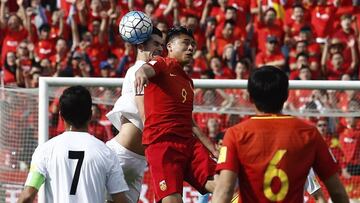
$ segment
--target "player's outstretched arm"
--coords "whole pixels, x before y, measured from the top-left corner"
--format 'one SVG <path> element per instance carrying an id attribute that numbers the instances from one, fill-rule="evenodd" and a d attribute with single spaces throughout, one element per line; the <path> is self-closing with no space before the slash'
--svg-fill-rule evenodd
<path id="1" fill-rule="evenodd" d="M 154 69 L 151 65 L 147 64 L 145 64 L 141 66 L 142 67 L 138 69 L 135 74 L 135 80 L 134 84 L 136 92 L 136 94 L 142 94 L 143 88 L 147 85 L 150 78 L 154 76 L 155 76 L 156 73 Z"/>
<path id="2" fill-rule="evenodd" d="M 34 200 L 38 191 L 36 188 L 28 186 L 25 186 L 25 187 L 23 191 L 20 195 L 19 199 L 18 199 L 17 203 L 32 203 Z"/>
<path id="3" fill-rule="evenodd" d="M 126 198 L 124 193 L 122 192 L 114 194 L 111 195 L 113 200 L 112 202 L 115 203 L 128 203 L 128 200 Z"/>
<path id="4" fill-rule="evenodd" d="M 237 178 L 237 174 L 232 171 L 228 170 L 221 170 L 219 178 L 217 180 L 216 184 L 215 189 L 212 200 L 213 203 L 227 203 L 231 201 L 234 193 L 234 190 Z"/>
<path id="5" fill-rule="evenodd" d="M 324 181 L 324 183 L 328 191 L 331 198 L 332 202 L 341 203 L 349 203 L 349 199 L 346 192 L 344 187 L 339 178 L 338 174 L 334 174 L 333 176 Z"/>

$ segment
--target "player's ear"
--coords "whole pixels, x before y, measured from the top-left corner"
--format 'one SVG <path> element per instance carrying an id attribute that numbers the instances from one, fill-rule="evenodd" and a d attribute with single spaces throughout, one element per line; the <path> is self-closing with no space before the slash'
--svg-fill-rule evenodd
<path id="1" fill-rule="evenodd" d="M 166 45 L 168 51 L 171 52 L 172 50 L 172 43 L 170 42 L 169 41 Z"/>

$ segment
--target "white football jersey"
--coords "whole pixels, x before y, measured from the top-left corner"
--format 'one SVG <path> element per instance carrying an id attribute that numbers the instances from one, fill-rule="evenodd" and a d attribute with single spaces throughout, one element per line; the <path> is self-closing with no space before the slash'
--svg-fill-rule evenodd
<path id="1" fill-rule="evenodd" d="M 142 131 L 143 129 L 143 124 L 141 119 L 139 113 L 135 100 L 135 96 L 136 92 L 134 85 L 135 79 L 135 73 L 142 65 L 147 62 L 141 60 L 137 60 L 133 66 L 128 69 L 123 82 L 122 89 L 122 94 L 116 102 L 113 108 L 106 116 L 119 131 L 121 127 L 121 116 L 124 116 L 126 118 Z"/>
<path id="2" fill-rule="evenodd" d="M 45 177 L 45 184 L 46 202 L 65 203 L 74 203 L 83 202 L 94 203 L 105 202 L 106 192 L 113 194 L 129 190 L 126 184 L 121 166 L 114 152 L 103 143 L 95 137 L 85 132 L 74 132 L 68 131 L 56 137 L 55 137 L 43 144 L 38 146 L 33 155 L 32 160 L 32 169 L 37 171 Z"/>

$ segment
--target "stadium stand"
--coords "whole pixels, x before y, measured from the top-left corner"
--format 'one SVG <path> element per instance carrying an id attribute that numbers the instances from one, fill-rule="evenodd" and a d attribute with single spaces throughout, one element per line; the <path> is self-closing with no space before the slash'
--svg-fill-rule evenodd
<path id="1" fill-rule="evenodd" d="M 189 0 L 57 0 L 0 0 L 0 43 L 1 49 L 0 72 L 1 87 L 17 89 L 38 87 L 38 78 L 42 76 L 59 77 L 123 77 L 135 59 L 134 50 L 130 44 L 124 43 L 118 33 L 118 24 L 122 16 L 132 10 L 141 10 L 151 17 L 155 26 L 165 33 L 169 27 L 176 25 L 184 25 L 192 29 L 198 44 L 192 65 L 186 66 L 186 71 L 192 78 L 229 79 L 247 79 L 250 71 L 262 65 L 275 65 L 288 73 L 291 80 L 358 80 L 360 75 L 359 67 L 360 39 L 359 31 L 360 23 L 360 2 L 355 0 Z M 326 119 L 328 130 L 324 136 L 335 156 L 341 160 L 342 176 L 351 198 L 360 199 L 360 123 L 358 118 L 338 117 Z M 360 92 L 351 90 L 344 91 L 320 90 L 292 90 L 284 109 L 288 111 L 307 111 L 326 112 L 331 108 L 345 113 L 360 109 Z M 215 105 L 224 109 L 232 107 L 250 107 L 246 90 L 239 89 L 211 90 L 196 90 L 196 105 L 209 106 Z M 237 114 L 198 113 L 193 114 L 200 127 L 213 139 L 228 127 L 248 117 Z M 106 104 L 97 104 L 93 106 L 97 116 L 92 122 L 91 131 L 104 141 L 109 140 L 113 135 L 113 130 L 104 116 L 111 108 L 111 101 Z M 0 148 L 1 153 L 0 167 L 5 168 L 11 180 L 12 169 L 26 168 L 30 157 L 26 157 L 21 166 L 13 163 L 13 159 L 19 155 L 10 148 Z M 58 117 L 57 101 L 55 96 L 49 107 L 50 115 L 50 135 L 53 136 L 62 132 L 64 128 Z M 30 119 L 36 120 L 36 111 L 24 112 L 20 109 L 13 109 L 8 116 Z M 96 91 L 100 99 L 116 99 L 113 95 L 119 95 L 120 89 L 106 90 L 100 88 Z M 34 130 L 24 123 L 20 125 L 27 129 L 25 134 L 16 134 L 10 139 L 33 139 Z M 20 91 L 5 99 L 1 95 L 1 111 L 7 110 L 6 104 L 24 96 Z M 11 134 L 18 127 L 1 120 L 1 125 L 9 125 L 2 134 Z M 316 126 L 324 118 L 308 118 Z M 30 101 L 17 104 L 17 106 L 26 106 Z M 3 195 L 0 189 L 0 203 Z"/>

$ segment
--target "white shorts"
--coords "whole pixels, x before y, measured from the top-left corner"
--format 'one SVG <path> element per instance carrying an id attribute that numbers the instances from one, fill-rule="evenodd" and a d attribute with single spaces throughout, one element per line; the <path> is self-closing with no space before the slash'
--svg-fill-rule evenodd
<path id="1" fill-rule="evenodd" d="M 127 149 L 121 145 L 113 138 L 105 144 L 116 153 L 118 158 L 120 162 L 124 173 L 124 177 L 127 184 L 130 190 L 125 192 L 127 198 L 130 203 L 137 203 L 140 195 L 144 174 L 147 164 L 145 157 L 135 153 Z"/>

